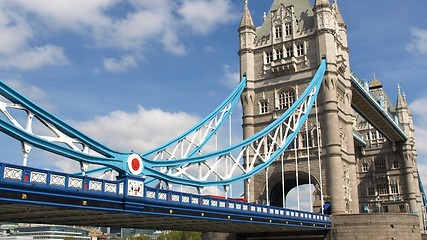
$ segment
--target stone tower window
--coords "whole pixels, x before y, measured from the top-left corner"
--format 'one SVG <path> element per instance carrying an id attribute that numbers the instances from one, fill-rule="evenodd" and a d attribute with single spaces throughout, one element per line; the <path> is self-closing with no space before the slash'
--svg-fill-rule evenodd
<path id="1" fill-rule="evenodd" d="M 292 89 L 287 89 L 279 93 L 279 97 L 278 108 L 280 110 L 284 109 L 288 109 L 295 101 L 296 97 L 295 91 Z"/>
<path id="2" fill-rule="evenodd" d="M 282 36 L 282 27 L 280 26 L 276 26 L 275 29 L 275 36 L 276 40 L 277 38 L 281 38 Z"/>
<path id="3" fill-rule="evenodd" d="M 390 189 L 392 194 L 397 194 L 399 193 L 398 184 L 397 180 L 392 180 L 390 183 Z"/>
<path id="4" fill-rule="evenodd" d="M 266 63 L 271 63 L 273 60 L 273 54 L 270 50 L 270 52 L 266 52 Z"/>
<path id="5" fill-rule="evenodd" d="M 276 54 L 276 60 L 279 60 L 283 58 L 283 49 L 279 48 L 281 49 L 277 49 L 275 50 Z"/>
<path id="6" fill-rule="evenodd" d="M 260 114 L 263 114 L 268 113 L 268 101 L 266 100 L 261 100 L 259 103 L 260 110 Z"/>
<path id="7" fill-rule="evenodd" d="M 375 188 L 374 186 L 370 185 L 368 186 L 367 187 L 367 195 L 370 196 L 374 196 L 376 195 Z"/>
<path id="8" fill-rule="evenodd" d="M 386 164 L 386 160 L 382 158 L 378 158 L 376 159 L 375 160 L 375 170 L 380 171 L 386 170 L 387 168 Z"/>
<path id="9" fill-rule="evenodd" d="M 368 171 L 369 166 L 368 163 L 364 162 L 363 164 L 362 162 L 362 172 L 368 172 Z"/>
<path id="10" fill-rule="evenodd" d="M 297 52 L 297 56 L 301 56 L 305 55 L 305 52 L 304 43 L 299 43 L 301 44 L 297 44 L 296 47 Z"/>
<path id="11" fill-rule="evenodd" d="M 291 46 L 287 46 L 289 47 L 286 47 L 286 57 L 292 57 L 293 55 L 293 48 Z"/>
<path id="12" fill-rule="evenodd" d="M 292 35 L 292 28 L 291 23 L 286 23 L 285 26 L 285 36 L 289 36 Z"/>
<path id="13" fill-rule="evenodd" d="M 377 190 L 379 195 L 387 195 L 388 193 L 388 187 L 387 183 L 383 183 L 385 182 L 382 183 L 378 183 L 377 186 Z"/>
<path id="14" fill-rule="evenodd" d="M 398 159 L 394 159 L 392 166 L 393 169 L 398 169 L 399 167 L 399 160 Z"/>
<path id="15" fill-rule="evenodd" d="M 304 130 L 301 135 L 302 142 L 302 146 L 303 148 L 312 147 L 313 145 L 313 135 L 312 137 L 311 132 L 310 130 L 307 134 Z M 308 145 L 307 147 L 307 143 L 308 141 Z"/>

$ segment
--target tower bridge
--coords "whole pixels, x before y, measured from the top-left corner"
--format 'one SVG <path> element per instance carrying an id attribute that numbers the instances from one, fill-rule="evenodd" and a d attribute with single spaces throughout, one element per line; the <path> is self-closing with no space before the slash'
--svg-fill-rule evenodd
<path id="1" fill-rule="evenodd" d="M 334 239 L 350 239 L 357 236 L 380 237 L 408 237 L 419 240 L 424 229 L 425 206 L 417 166 L 413 121 L 409 108 L 399 89 L 396 105 L 390 100 L 376 76 L 370 84 L 362 81 L 350 69 L 346 24 L 336 1 L 316 0 L 313 6 L 309 0 L 274 0 L 260 27 L 255 26 L 246 0 L 239 28 L 239 53 L 241 82 L 222 104 L 198 124 L 181 135 L 161 146 L 145 153 L 121 152 L 112 149 L 92 139 L 45 110 L 2 82 L 0 86 L 1 102 L 0 131 L 22 143 L 23 164 L 0 163 L 0 221 L 46 223 L 188 230 L 234 233 L 237 239 L 265 238 L 271 239 L 288 237 L 322 239 L 327 235 Z M 61 173 L 31 167 L 31 148 L 38 148 L 80 163 L 82 174 Z M 243 107 L 243 140 L 222 149 L 215 148 L 218 135 L 240 99 Z M 290 191 L 306 184 L 310 187 L 310 199 L 297 199 L 309 203 L 312 211 L 303 211 L 287 208 L 287 196 Z M 245 201 L 229 199 L 229 186 L 239 182 L 243 184 Z M 115 181 L 87 176 L 99 170 L 115 171 L 119 175 Z M 225 196 L 221 198 L 203 195 L 205 188 L 222 187 Z M 389 228 L 383 236 L 379 236 L 376 229 L 366 228 L 368 224 Z M 193 193 L 173 190 L 171 185 L 188 186 L 194 189 Z M 89 169 L 89 165 L 102 165 L 99 169 Z"/>

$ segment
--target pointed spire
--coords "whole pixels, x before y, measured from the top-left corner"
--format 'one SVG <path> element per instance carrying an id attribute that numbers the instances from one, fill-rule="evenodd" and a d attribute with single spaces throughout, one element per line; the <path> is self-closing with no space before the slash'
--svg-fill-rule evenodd
<path id="1" fill-rule="evenodd" d="M 337 21 L 338 25 L 346 27 L 345 23 L 339 8 L 338 5 L 337 0 L 334 0 L 332 7 L 332 8 L 334 11 L 335 17 Z"/>
<path id="2" fill-rule="evenodd" d="M 326 7 L 330 6 L 330 1 L 328 0 L 315 0 L 315 2 L 314 6 L 317 7 Z"/>
<path id="3" fill-rule="evenodd" d="M 400 108 L 407 107 L 405 93 L 404 95 L 404 92 L 402 96 L 401 89 L 401 88 L 399 84 L 398 85 L 398 92 L 397 99 L 396 108 Z"/>
<path id="4" fill-rule="evenodd" d="M 376 74 L 374 73 L 372 82 L 371 83 L 369 87 L 371 89 L 383 88 L 382 87 L 382 83 L 376 78 Z"/>
<path id="5" fill-rule="evenodd" d="M 248 0 L 244 0 L 244 11 L 241 20 L 240 24 L 240 28 L 238 29 L 245 28 L 251 28 L 255 29 L 255 28 L 249 9 L 248 4 Z"/>

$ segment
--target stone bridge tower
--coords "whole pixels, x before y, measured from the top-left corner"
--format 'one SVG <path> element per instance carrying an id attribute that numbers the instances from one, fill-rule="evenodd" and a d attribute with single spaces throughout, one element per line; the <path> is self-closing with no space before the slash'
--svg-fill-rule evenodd
<path id="1" fill-rule="evenodd" d="M 300 132 L 298 137 L 283 154 L 284 168 L 281 159 L 270 166 L 266 172 L 258 174 L 246 182 L 245 189 L 246 197 L 252 202 L 265 203 L 277 206 L 284 206 L 283 197 L 296 186 L 311 183 L 315 186 L 313 205 L 318 209 L 322 202 L 330 202 L 334 214 L 401 212 L 412 213 L 418 215 L 422 226 L 423 213 L 418 182 L 417 157 L 412 116 L 403 94 L 398 89 L 398 98 L 395 106 L 385 93 L 379 80 L 375 77 L 366 88 L 382 107 L 390 113 L 407 136 L 407 140 L 396 142 L 390 141 L 352 108 L 352 78 L 357 78 L 350 70 L 346 26 L 336 0 L 332 3 L 328 0 L 315 0 L 313 5 L 310 0 L 274 0 L 269 12 L 264 14 L 262 25 L 255 28 L 248 6 L 248 1 L 244 0 L 245 6 L 239 29 L 240 45 L 239 51 L 241 76 L 246 75 L 248 83 L 242 97 L 244 138 L 248 137 L 263 128 L 283 113 L 298 98 L 314 75 L 322 57 L 326 56 L 327 68 L 317 101 L 317 109 L 313 108 L 307 123 Z M 312 159 L 321 163 L 316 167 L 312 163 L 310 172 L 307 164 Z"/>
<path id="2" fill-rule="evenodd" d="M 249 136 L 263 128 L 286 110 L 297 98 L 311 80 L 320 64 L 322 56 L 326 56 L 327 68 L 318 100 L 318 115 L 320 126 L 315 121 L 315 111 L 313 110 L 306 126 L 308 135 L 302 132 L 294 145 L 284 153 L 285 165 L 283 170 L 279 161 L 269 167 L 268 172 L 257 175 L 247 182 L 245 190 L 250 201 L 265 203 L 267 198 L 270 205 L 283 206 L 283 188 L 286 195 L 297 183 L 302 184 L 312 183 L 316 187 L 315 206 L 320 207 L 320 189 L 323 189 L 324 200 L 330 202 L 334 213 L 359 213 L 355 154 L 353 140 L 353 112 L 351 106 L 351 87 L 346 28 L 336 1 L 332 4 L 327 0 L 316 0 L 313 7 L 309 0 L 274 0 L 269 12 L 264 14 L 262 26 L 255 28 L 246 0 L 244 11 L 239 29 L 240 43 L 240 61 L 241 75 L 247 75 L 248 85 L 242 97 L 244 138 Z M 309 159 L 318 159 L 320 145 L 321 171 L 312 171 L 310 175 L 307 166 Z M 280 175 L 282 171 L 286 172 L 283 187 Z M 299 162 L 295 163 L 296 154 Z M 307 153 L 307 146 L 311 150 Z"/>

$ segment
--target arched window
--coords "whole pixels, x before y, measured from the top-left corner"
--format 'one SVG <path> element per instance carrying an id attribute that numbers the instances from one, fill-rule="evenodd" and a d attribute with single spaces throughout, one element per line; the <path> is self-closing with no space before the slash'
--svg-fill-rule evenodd
<path id="1" fill-rule="evenodd" d="M 279 93 L 279 99 L 278 106 L 279 110 L 286 109 L 287 109 L 295 102 L 296 96 L 295 91 L 292 89 L 287 89 Z"/>

